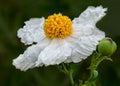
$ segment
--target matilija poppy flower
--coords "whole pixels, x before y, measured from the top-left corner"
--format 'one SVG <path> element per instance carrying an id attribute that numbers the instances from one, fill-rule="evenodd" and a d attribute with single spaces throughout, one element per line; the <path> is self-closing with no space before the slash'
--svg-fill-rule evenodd
<path id="1" fill-rule="evenodd" d="M 19 55 L 16 59 L 13 60 L 13 64 L 16 68 L 22 70 L 20 71 L 25 71 L 31 68 L 37 67 L 45 65 L 46 66 L 50 65 L 54 65 L 62 63 L 68 63 L 72 62 L 75 63 L 79 62 L 84 59 L 85 59 L 93 53 L 93 51 L 95 51 L 99 41 L 105 37 L 105 33 L 101 31 L 96 27 L 96 23 L 106 14 L 105 12 L 107 9 L 100 6 L 96 7 L 90 6 L 77 18 L 74 18 L 71 22 L 71 20 L 69 17 L 65 16 L 60 13 L 58 14 L 54 14 L 50 16 L 46 19 L 43 18 L 45 17 L 39 18 L 33 18 L 28 21 L 25 22 L 25 26 L 24 27 L 19 29 L 18 32 L 18 37 L 21 38 L 21 42 L 22 42 L 26 45 L 30 45 L 24 53 Z"/>

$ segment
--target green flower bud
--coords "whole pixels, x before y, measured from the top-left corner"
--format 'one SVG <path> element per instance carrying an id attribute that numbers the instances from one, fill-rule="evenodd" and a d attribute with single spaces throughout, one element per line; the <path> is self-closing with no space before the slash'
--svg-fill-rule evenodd
<path id="1" fill-rule="evenodd" d="M 116 43 L 110 38 L 106 37 L 107 38 L 102 39 L 98 45 L 98 52 L 105 56 L 110 56 L 111 55 L 116 51 L 117 47 Z"/>
<path id="2" fill-rule="evenodd" d="M 94 70 L 93 73 L 93 77 L 96 79 L 98 75 L 98 71 L 96 70 Z"/>

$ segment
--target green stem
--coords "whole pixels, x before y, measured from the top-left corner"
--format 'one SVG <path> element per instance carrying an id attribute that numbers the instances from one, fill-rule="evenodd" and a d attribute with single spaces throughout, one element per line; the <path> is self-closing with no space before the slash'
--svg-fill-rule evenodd
<path id="1" fill-rule="evenodd" d="M 69 66 L 64 64 L 63 62 L 62 65 L 62 66 L 64 70 L 64 73 L 69 76 L 70 81 L 72 86 L 74 86 L 73 74 L 73 70 L 70 66 L 69 64 Z"/>
<path id="2" fill-rule="evenodd" d="M 90 76 L 88 80 L 84 82 L 86 83 L 84 84 L 82 85 L 84 86 L 97 86 L 95 84 L 98 73 L 96 69 L 97 69 L 98 66 L 103 59 L 101 58 L 101 54 L 100 54 L 96 52 L 95 52 L 92 57 L 91 59 L 91 63 L 89 67 L 90 72 Z"/>
<path id="3" fill-rule="evenodd" d="M 66 73 L 68 76 L 69 72 L 64 63 L 62 63 L 63 68 L 65 73 Z"/>
<path id="4" fill-rule="evenodd" d="M 72 85 L 73 86 L 74 86 L 73 74 L 73 70 L 71 68 L 69 72 L 70 81 Z"/>

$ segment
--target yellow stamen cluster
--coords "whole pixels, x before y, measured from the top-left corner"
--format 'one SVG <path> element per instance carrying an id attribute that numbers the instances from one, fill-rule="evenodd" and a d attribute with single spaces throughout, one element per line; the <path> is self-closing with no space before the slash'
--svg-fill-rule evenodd
<path id="1" fill-rule="evenodd" d="M 53 38 L 57 37 L 60 38 L 64 38 L 68 36 L 72 33 L 72 23 L 71 19 L 66 16 L 63 16 L 63 15 L 59 13 L 60 14 L 54 14 L 48 17 L 45 21 L 44 26 L 44 30 L 46 37 Z"/>

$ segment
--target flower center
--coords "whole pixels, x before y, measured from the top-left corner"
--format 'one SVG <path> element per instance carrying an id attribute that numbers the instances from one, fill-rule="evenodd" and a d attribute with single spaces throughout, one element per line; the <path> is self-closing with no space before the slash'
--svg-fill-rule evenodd
<path id="1" fill-rule="evenodd" d="M 45 20 L 44 29 L 44 30 L 46 37 L 53 38 L 57 37 L 60 38 L 64 38 L 68 36 L 72 33 L 72 23 L 71 19 L 66 16 L 63 16 L 63 15 L 59 13 L 60 14 L 54 14 L 50 16 Z"/>

